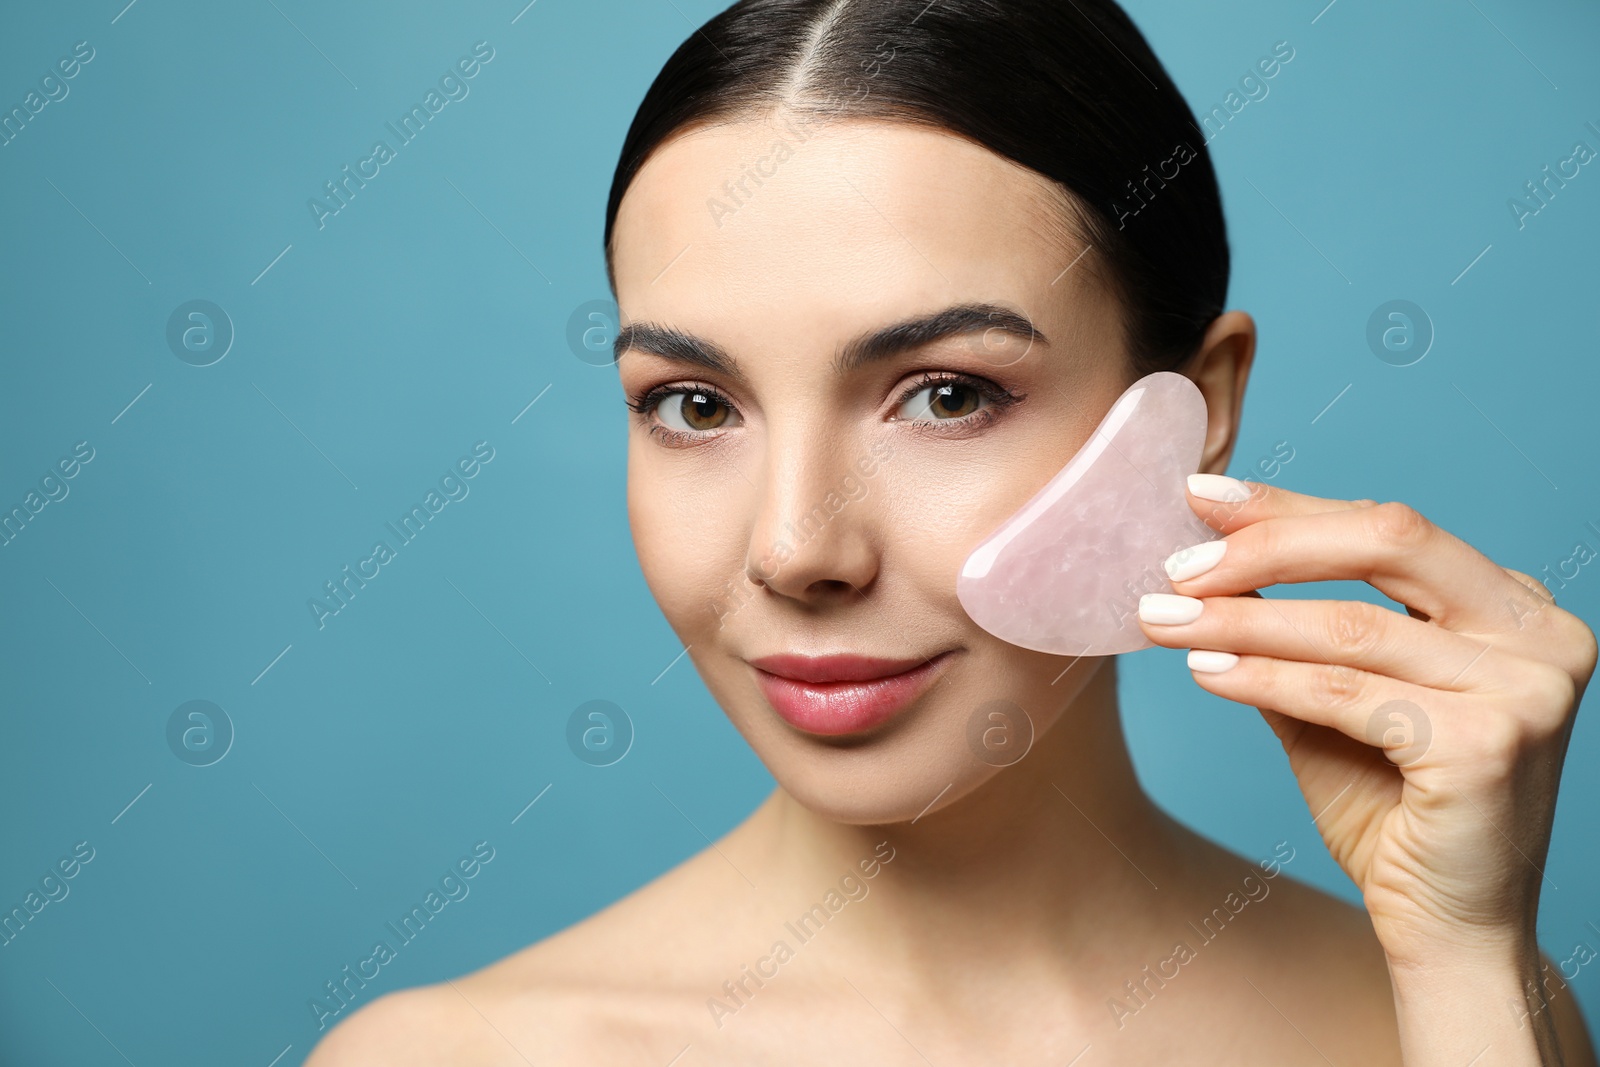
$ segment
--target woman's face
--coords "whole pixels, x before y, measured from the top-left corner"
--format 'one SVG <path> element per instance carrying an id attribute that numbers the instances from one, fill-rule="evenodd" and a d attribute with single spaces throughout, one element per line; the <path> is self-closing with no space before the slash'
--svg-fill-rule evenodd
<path id="1" fill-rule="evenodd" d="M 1036 732 L 1047 731 L 1101 661 L 1036 654 L 993 638 L 967 618 L 956 597 L 956 578 L 967 553 L 1064 465 L 1132 379 L 1115 303 L 1092 273 L 1096 258 L 1061 227 L 1062 200 L 1045 179 L 971 142 L 922 127 L 852 119 L 785 126 L 753 121 L 696 131 L 663 145 L 633 180 L 615 220 L 613 265 L 625 338 L 618 366 L 625 395 L 643 410 L 631 413 L 627 505 L 645 580 L 711 692 L 781 785 L 809 808 L 845 823 L 903 821 L 969 793 L 998 770 L 969 744 L 969 732 L 995 708 L 1024 708 Z M 901 674 L 877 683 L 805 682 L 806 664 L 766 657 L 864 656 L 896 663 L 823 663 L 824 674 Z M 888 327 L 928 318 L 926 324 L 864 341 Z"/>

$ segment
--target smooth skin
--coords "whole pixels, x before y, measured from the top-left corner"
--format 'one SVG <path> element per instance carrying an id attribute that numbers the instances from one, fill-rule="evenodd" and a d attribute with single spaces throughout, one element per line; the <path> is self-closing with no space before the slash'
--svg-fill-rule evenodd
<path id="1" fill-rule="evenodd" d="M 1120 726 L 1114 657 L 1055 657 L 1009 646 L 974 626 L 956 600 L 953 581 L 966 552 L 1064 465 L 1135 375 L 1121 326 L 1121 306 L 1050 183 L 973 143 L 932 129 L 854 119 L 781 126 L 781 116 L 682 132 L 648 160 L 621 203 L 613 249 L 622 321 L 674 330 L 716 347 L 717 367 L 685 362 L 681 343 L 628 346 L 618 365 L 629 412 L 628 510 L 646 583 L 713 697 L 778 781 L 772 795 L 716 844 L 590 918 L 458 980 L 389 994 L 352 1012 L 312 1053 L 311 1067 L 420 1064 L 1239 1064 L 1503 1064 L 1596 1062 L 1570 989 L 1553 982 L 1547 1003 L 1524 998 L 1524 983 L 1547 978 L 1532 934 L 1562 755 L 1597 649 L 1590 629 L 1510 572 L 1400 504 L 1323 499 L 1261 485 L 1244 501 L 1190 500 L 1228 542 L 1220 562 L 1174 587 L 1203 607 L 1192 623 L 1138 623 L 1155 644 L 1240 655 L 1230 671 L 1193 673 L 1198 687 L 1260 712 L 1281 740 L 1308 803 L 1305 837 L 1282 843 L 1274 874 L 1190 830 L 1156 807 L 1138 783 Z M 862 736 L 824 739 L 790 727 L 766 704 L 747 659 L 784 651 L 946 659 L 931 686 L 899 716 Z M 1205 394 L 1210 417 L 1200 471 L 1220 476 L 1232 456 L 1257 334 L 1250 316 L 1232 310 L 1215 319 L 1185 372 Z M 850 340 L 895 322 L 969 302 L 1013 310 L 1034 323 L 1031 339 L 977 327 L 842 369 L 834 361 Z M 1025 758 L 1003 769 L 975 757 L 966 735 L 974 713 L 997 698 L 1027 709 L 1037 735 Z M 1393 698 L 1413 702 L 1432 728 L 1425 753 L 1368 744 L 1371 712 Z M 1363 579 L 1409 609 L 1255 596 L 1276 583 Z M 1295 880 L 1292 857 L 1316 848 L 1315 829 L 1365 896 L 1362 910 Z M 724 189 L 750 167 L 763 178 L 731 204 Z M 1220 912 L 1223 932 L 1205 940 L 1195 925 Z M 791 924 L 810 911 L 821 929 L 798 937 Z"/>

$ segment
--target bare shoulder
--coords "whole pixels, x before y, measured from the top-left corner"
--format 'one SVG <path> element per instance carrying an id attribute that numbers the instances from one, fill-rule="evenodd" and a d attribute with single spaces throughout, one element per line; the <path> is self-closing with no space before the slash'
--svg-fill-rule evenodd
<path id="1" fill-rule="evenodd" d="M 537 957 L 517 961 L 518 977 L 513 981 L 493 967 L 439 984 L 396 991 L 380 997 L 331 1030 L 306 1062 L 308 1067 L 432 1067 L 445 1063 L 461 1067 L 525 1067 L 526 1063 L 569 1064 L 608 1061 L 626 1054 L 655 1053 L 665 1045 L 650 1018 L 668 1013 L 648 1010 L 648 998 L 626 988 L 607 988 L 583 974 L 563 974 L 558 965 L 536 974 Z M 682 1046 L 682 1042 L 660 1062 L 667 1062 Z"/>
<path id="2" fill-rule="evenodd" d="M 1546 967 L 1545 976 L 1553 976 L 1545 986 L 1548 1007 L 1566 1067 L 1597 1067 L 1597 1058 L 1591 1035 L 1580 1005 L 1571 987 L 1561 979 L 1559 965 L 1546 953 L 1540 953 Z"/>
<path id="3" fill-rule="evenodd" d="M 1365 909 L 1347 903 L 1305 883 L 1280 875 L 1273 892 L 1284 892 L 1286 905 L 1277 919 L 1284 923 L 1303 923 L 1298 934 L 1309 959 L 1325 960 L 1327 975 L 1317 980 L 1321 989 L 1287 979 L 1281 986 L 1284 998 L 1313 1009 L 1315 997 L 1334 996 L 1346 1023 L 1364 1021 L 1363 1032 L 1351 1039 L 1363 1046 L 1362 1062 L 1400 1064 L 1392 988 L 1386 958 Z M 1560 980 L 1558 966 L 1547 953 L 1540 953 L 1546 968 L 1545 1004 L 1567 1067 L 1599 1067 L 1582 1008 L 1570 986 Z M 1521 1005 L 1506 1003 L 1507 1018 L 1526 1017 Z M 1331 1048 L 1327 1054 L 1340 1061 Z"/>
<path id="4" fill-rule="evenodd" d="M 420 987 L 388 993 L 367 1004 L 339 1023 L 319 1042 L 306 1062 L 306 1067 L 407 1067 L 420 1064 L 493 1062 L 472 1054 L 473 1036 L 461 1009 L 448 997 L 450 985 Z"/>
<path id="5" fill-rule="evenodd" d="M 1280 843 L 1275 853 L 1258 861 L 1249 859 L 1204 838 L 1196 861 L 1198 904 L 1186 927 L 1196 957 L 1214 959 L 1202 965 L 1212 974 L 1214 991 L 1232 1006 L 1230 1011 L 1217 1004 L 1213 1018 L 1228 1017 L 1239 1030 L 1239 1051 L 1257 1043 L 1282 1043 L 1316 1059 L 1400 1067 L 1399 1037 L 1387 960 L 1365 910 L 1294 876 L 1296 858 L 1303 868 L 1305 844 Z M 1219 1045 L 1235 1038 L 1218 1030 L 1213 1034 Z"/>
<path id="6" fill-rule="evenodd" d="M 1387 960 L 1366 910 L 1296 878 L 1285 868 L 1269 879 L 1257 864 L 1216 845 L 1213 869 L 1235 869 L 1234 881 L 1242 882 L 1243 871 L 1255 876 L 1250 886 L 1240 885 L 1240 895 L 1248 899 L 1240 918 L 1261 902 L 1255 921 L 1236 925 L 1243 935 L 1231 958 L 1238 979 L 1249 979 L 1269 1023 L 1274 1018 L 1303 1030 L 1307 1039 L 1336 1062 L 1351 1059 L 1370 1064 L 1400 1064 L 1397 1024 Z M 1589 1029 L 1572 989 L 1560 979 L 1558 965 L 1545 953 L 1547 1009 L 1568 1067 L 1598 1067 Z M 1213 913 L 1217 918 L 1230 913 L 1226 907 Z M 1506 1011 L 1516 1015 L 1518 1006 L 1506 1005 Z M 1211 929 L 1201 920 L 1203 935 Z"/>
<path id="7" fill-rule="evenodd" d="M 715 926 L 715 916 L 703 913 L 721 875 L 699 855 L 584 920 L 460 978 L 385 994 L 359 1010 L 330 1031 L 307 1061 L 307 1067 L 403 1067 L 448 1063 L 465 1067 L 596 1062 L 638 1056 L 669 1062 L 689 1038 L 678 1039 L 703 1013 L 703 1006 L 681 991 L 706 985 L 683 971 L 707 955 L 706 933 Z"/>

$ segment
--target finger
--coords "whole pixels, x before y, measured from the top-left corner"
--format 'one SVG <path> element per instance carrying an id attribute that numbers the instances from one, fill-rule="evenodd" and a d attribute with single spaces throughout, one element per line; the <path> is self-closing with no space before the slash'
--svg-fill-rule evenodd
<path id="1" fill-rule="evenodd" d="M 1317 497 L 1258 482 L 1247 482 L 1221 475 L 1197 474 L 1189 477 L 1188 498 L 1192 508 L 1210 526 L 1226 534 L 1267 518 L 1295 515 L 1309 515 L 1335 511 L 1360 509 L 1375 506 L 1372 500 L 1345 500 Z"/>
<path id="2" fill-rule="evenodd" d="M 1542 582 L 1525 573 L 1509 568 L 1502 567 L 1506 574 L 1527 588 L 1547 604 L 1553 606 L 1556 602 L 1554 593 Z"/>
<path id="3" fill-rule="evenodd" d="M 1388 677 L 1425 688 L 1468 692 L 1490 676 L 1504 652 L 1486 654 L 1487 644 L 1372 603 L 1347 600 L 1305 600 L 1233 596 L 1193 597 L 1153 594 L 1141 601 L 1141 615 L 1147 602 L 1152 609 L 1169 608 L 1200 612 L 1194 621 L 1182 623 L 1140 622 L 1149 640 L 1166 647 L 1201 649 L 1342 666 Z"/>
<path id="4" fill-rule="evenodd" d="M 1206 572 L 1172 582 L 1176 592 L 1195 597 L 1219 596 L 1284 583 L 1350 579 L 1365 581 L 1395 601 L 1448 629 L 1480 633 L 1499 633 L 1519 629 L 1516 614 L 1508 609 L 1507 601 L 1530 607 L 1541 604 L 1525 586 L 1472 546 L 1440 528 L 1403 503 L 1385 503 L 1370 507 L 1276 517 L 1238 528 L 1226 536 L 1220 560 Z M 1170 556 L 1174 567 L 1195 556 L 1198 545 Z"/>
<path id="5" fill-rule="evenodd" d="M 1192 671 L 1196 683 L 1218 696 L 1258 708 L 1271 710 L 1310 724 L 1324 726 L 1383 751 L 1391 762 L 1408 769 L 1423 762 L 1433 747 L 1434 721 L 1448 718 L 1438 706 L 1445 695 L 1375 674 L 1334 665 L 1307 663 L 1245 653 L 1232 668 L 1220 672 Z"/>

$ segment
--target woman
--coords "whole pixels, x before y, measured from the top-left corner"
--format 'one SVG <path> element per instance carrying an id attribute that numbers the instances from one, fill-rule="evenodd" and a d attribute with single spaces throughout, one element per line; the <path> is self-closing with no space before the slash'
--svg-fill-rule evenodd
<path id="1" fill-rule="evenodd" d="M 607 262 L 625 327 L 616 344 L 631 420 L 627 503 L 646 581 L 707 686 L 779 784 L 749 819 L 703 852 L 589 920 L 461 980 L 383 997 L 334 1030 L 312 1064 L 490 1063 L 1131 1063 L 1594 1064 L 1572 994 L 1551 983 L 1533 929 L 1561 762 L 1578 702 L 1597 661 L 1594 635 L 1528 576 L 1501 567 L 1402 504 L 1318 498 L 1226 478 L 1257 338 L 1249 315 L 1224 309 L 1229 255 L 1215 176 L 1194 118 L 1135 27 L 1110 0 L 759 0 L 738 3 L 687 38 L 654 82 L 625 141 L 605 222 Z M 1158 368 L 1185 373 L 1205 395 L 1210 421 L 1191 506 L 1223 535 L 1222 548 L 1173 556 L 1174 595 L 1144 598 L 1139 625 L 1154 644 L 1187 649 L 1198 687 L 1260 711 L 1283 744 L 1324 842 L 1364 895 L 1363 911 L 1281 874 L 1301 840 L 1247 859 L 1193 833 L 1156 808 L 1137 782 L 1119 724 L 1114 657 L 1056 657 L 1004 644 L 962 612 L 953 581 L 967 552 L 1062 467 L 1129 383 Z M 1355 602 L 1259 598 L 1258 587 L 1361 578 L 1408 608 L 1405 614 Z M 1406 709 L 1415 731 L 1368 733 L 1379 708 Z"/>

